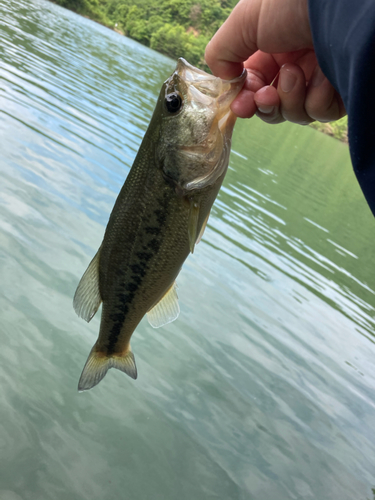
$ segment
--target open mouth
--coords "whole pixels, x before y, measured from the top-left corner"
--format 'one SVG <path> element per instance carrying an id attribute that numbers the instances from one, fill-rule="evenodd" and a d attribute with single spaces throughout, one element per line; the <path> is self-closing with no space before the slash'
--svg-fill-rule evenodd
<path id="1" fill-rule="evenodd" d="M 209 74 L 191 65 L 184 58 L 179 58 L 177 64 L 176 71 L 188 86 L 197 89 L 202 94 L 210 98 L 217 99 L 218 106 L 223 107 L 228 107 L 238 94 L 242 87 L 246 78 L 246 72 L 245 68 L 240 76 L 231 80 L 222 80 L 222 79 Z"/>
<path id="2" fill-rule="evenodd" d="M 224 136 L 227 129 L 234 125 L 235 117 L 230 110 L 231 104 L 242 88 L 246 78 L 246 72 L 245 68 L 240 76 L 231 80 L 223 80 L 195 67 L 190 64 L 183 58 L 179 58 L 177 65 L 176 72 L 188 87 L 192 99 L 201 104 L 216 110 L 216 126 Z"/>
<path id="3" fill-rule="evenodd" d="M 230 109 L 231 104 L 242 88 L 246 78 L 246 70 L 238 77 L 232 80 L 223 80 L 207 73 L 191 65 L 180 57 L 175 71 L 171 78 L 180 82 L 184 87 L 193 111 L 207 116 L 207 123 L 208 127 L 197 140 L 192 143 L 180 147 L 180 154 L 188 157 L 192 164 L 198 163 L 203 166 L 198 176 L 196 171 L 193 179 L 190 175 L 185 175 L 185 181 L 181 187 L 185 192 L 201 189 L 216 182 L 225 172 L 228 165 L 230 149 L 230 141 L 236 117 Z"/>

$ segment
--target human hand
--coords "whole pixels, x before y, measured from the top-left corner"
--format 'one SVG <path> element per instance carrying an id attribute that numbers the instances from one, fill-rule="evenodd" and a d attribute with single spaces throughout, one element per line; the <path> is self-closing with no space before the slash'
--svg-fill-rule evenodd
<path id="1" fill-rule="evenodd" d="M 307 0 L 241 0 L 207 46 L 205 56 L 207 64 L 215 75 L 225 79 L 230 79 L 239 75 L 244 66 L 249 74 L 242 90 L 231 106 L 233 112 L 240 117 L 249 118 L 255 114 L 268 123 L 279 123 L 286 120 L 301 124 L 306 124 L 316 120 L 324 122 L 337 120 L 346 114 L 342 99 L 323 74 L 318 64 L 313 45 L 309 21 Z"/>

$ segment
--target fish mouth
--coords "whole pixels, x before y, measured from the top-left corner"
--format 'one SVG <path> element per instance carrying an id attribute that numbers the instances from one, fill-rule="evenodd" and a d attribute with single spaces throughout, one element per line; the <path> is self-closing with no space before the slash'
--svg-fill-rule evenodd
<path id="1" fill-rule="evenodd" d="M 198 143 L 181 148 L 184 152 L 192 157 L 196 155 L 204 155 L 206 159 L 206 171 L 200 176 L 183 185 L 186 191 L 202 188 L 215 183 L 217 179 L 225 173 L 228 164 L 231 138 L 237 116 L 231 111 L 230 106 L 241 90 L 246 79 L 247 71 L 244 69 L 241 75 L 231 80 L 224 80 L 208 73 L 191 65 L 184 58 L 179 58 L 175 72 L 186 86 L 188 99 L 195 103 L 196 108 L 203 106 L 212 110 L 214 117 L 206 136 L 202 137 Z"/>
<path id="2" fill-rule="evenodd" d="M 218 100 L 217 104 L 221 107 L 224 106 L 228 108 L 242 88 L 245 81 L 247 72 L 244 69 L 241 75 L 231 80 L 224 80 L 209 74 L 202 70 L 195 67 L 190 64 L 183 58 L 179 58 L 177 63 L 176 72 L 190 88 L 192 86 L 206 96 Z"/>
<path id="3" fill-rule="evenodd" d="M 183 80 L 187 87 L 191 99 L 198 103 L 216 110 L 216 118 L 215 123 L 222 134 L 227 135 L 226 130 L 231 135 L 237 117 L 230 111 L 230 106 L 241 90 L 246 79 L 247 73 L 245 67 L 241 75 L 231 80 L 224 80 L 195 67 L 190 64 L 183 58 L 179 58 L 175 72 Z"/>
<path id="4" fill-rule="evenodd" d="M 188 97 L 197 104 L 202 105 L 215 110 L 218 126 L 223 134 L 229 122 L 233 128 L 236 117 L 230 110 L 230 106 L 241 90 L 246 79 L 247 73 L 245 67 L 241 75 L 231 80 L 224 80 L 193 66 L 184 59 L 179 57 L 174 75 L 178 75 L 178 78 L 183 81 L 187 88 Z"/>

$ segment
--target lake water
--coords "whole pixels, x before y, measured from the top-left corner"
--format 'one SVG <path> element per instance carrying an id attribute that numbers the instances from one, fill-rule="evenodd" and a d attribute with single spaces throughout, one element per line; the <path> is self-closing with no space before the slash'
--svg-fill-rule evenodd
<path id="1" fill-rule="evenodd" d="M 137 382 L 112 369 L 98 387 L 86 393 L 77 393 L 77 381 L 99 329 L 99 316 L 88 325 L 74 314 L 71 300 L 80 277 L 99 246 L 113 203 L 131 166 L 152 113 L 159 88 L 174 67 L 175 62 L 80 16 L 41 0 L 0 0 L 0 277 L 0 368 L 1 390 L 0 419 L 0 500 L 207 500 L 373 500 L 375 496 L 375 274 L 374 263 L 375 223 L 352 173 L 347 146 L 311 129 L 292 125 L 268 126 L 256 119 L 236 123 L 229 170 L 201 243 L 185 264 L 178 280 L 181 314 L 176 322 L 154 331 L 144 319 L 131 340 L 140 375 Z"/>

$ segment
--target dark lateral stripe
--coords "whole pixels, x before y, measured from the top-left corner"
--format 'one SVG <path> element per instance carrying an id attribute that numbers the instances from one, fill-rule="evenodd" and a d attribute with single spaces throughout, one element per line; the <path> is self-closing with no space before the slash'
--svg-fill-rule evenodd
<path id="1" fill-rule="evenodd" d="M 152 258 L 153 254 L 149 252 L 137 252 L 137 254 L 136 254 L 141 260 L 142 261 L 148 261 Z"/>
<path id="2" fill-rule="evenodd" d="M 155 238 L 153 238 L 147 245 L 147 247 L 151 249 L 154 253 L 156 253 L 158 252 L 161 245 L 161 242 L 159 241 Z"/>
<path id="3" fill-rule="evenodd" d="M 116 296 L 117 305 L 113 313 L 109 315 L 109 320 L 114 322 L 113 323 L 109 333 L 107 347 L 107 354 L 110 355 L 116 351 L 116 347 L 120 334 L 131 304 L 137 291 L 141 285 L 148 266 L 147 264 L 153 256 L 155 256 L 160 249 L 161 243 L 160 237 L 167 218 L 168 202 L 168 198 L 164 193 L 164 197 L 158 199 L 159 207 L 154 212 L 158 226 L 148 227 L 144 229 L 145 233 L 155 236 L 136 254 L 140 261 L 129 266 L 132 273 L 129 283 L 122 284 L 120 289 Z"/>
<path id="4" fill-rule="evenodd" d="M 155 235 L 159 235 L 160 231 L 160 227 L 146 227 L 145 229 L 145 233 L 148 234 Z"/>
<path id="5" fill-rule="evenodd" d="M 117 305 L 114 312 L 109 315 L 109 320 L 113 321 L 113 323 L 108 336 L 107 353 L 109 355 L 113 354 L 116 350 L 116 346 L 126 317 L 129 311 L 129 307 L 133 300 L 136 292 L 142 284 L 142 281 L 146 274 L 147 263 L 153 254 L 145 252 L 138 252 L 137 255 L 141 260 L 137 264 L 133 264 L 129 266 L 133 273 L 128 283 L 122 283 L 120 291 L 116 294 L 116 301 Z"/>
<path id="6" fill-rule="evenodd" d="M 114 321 L 108 338 L 107 351 L 107 355 L 112 355 L 115 351 L 115 347 L 122 328 L 123 322 L 124 324 L 125 317 L 129 309 L 127 305 L 124 305 L 121 311 L 117 313 L 111 314 L 110 318 Z"/>

